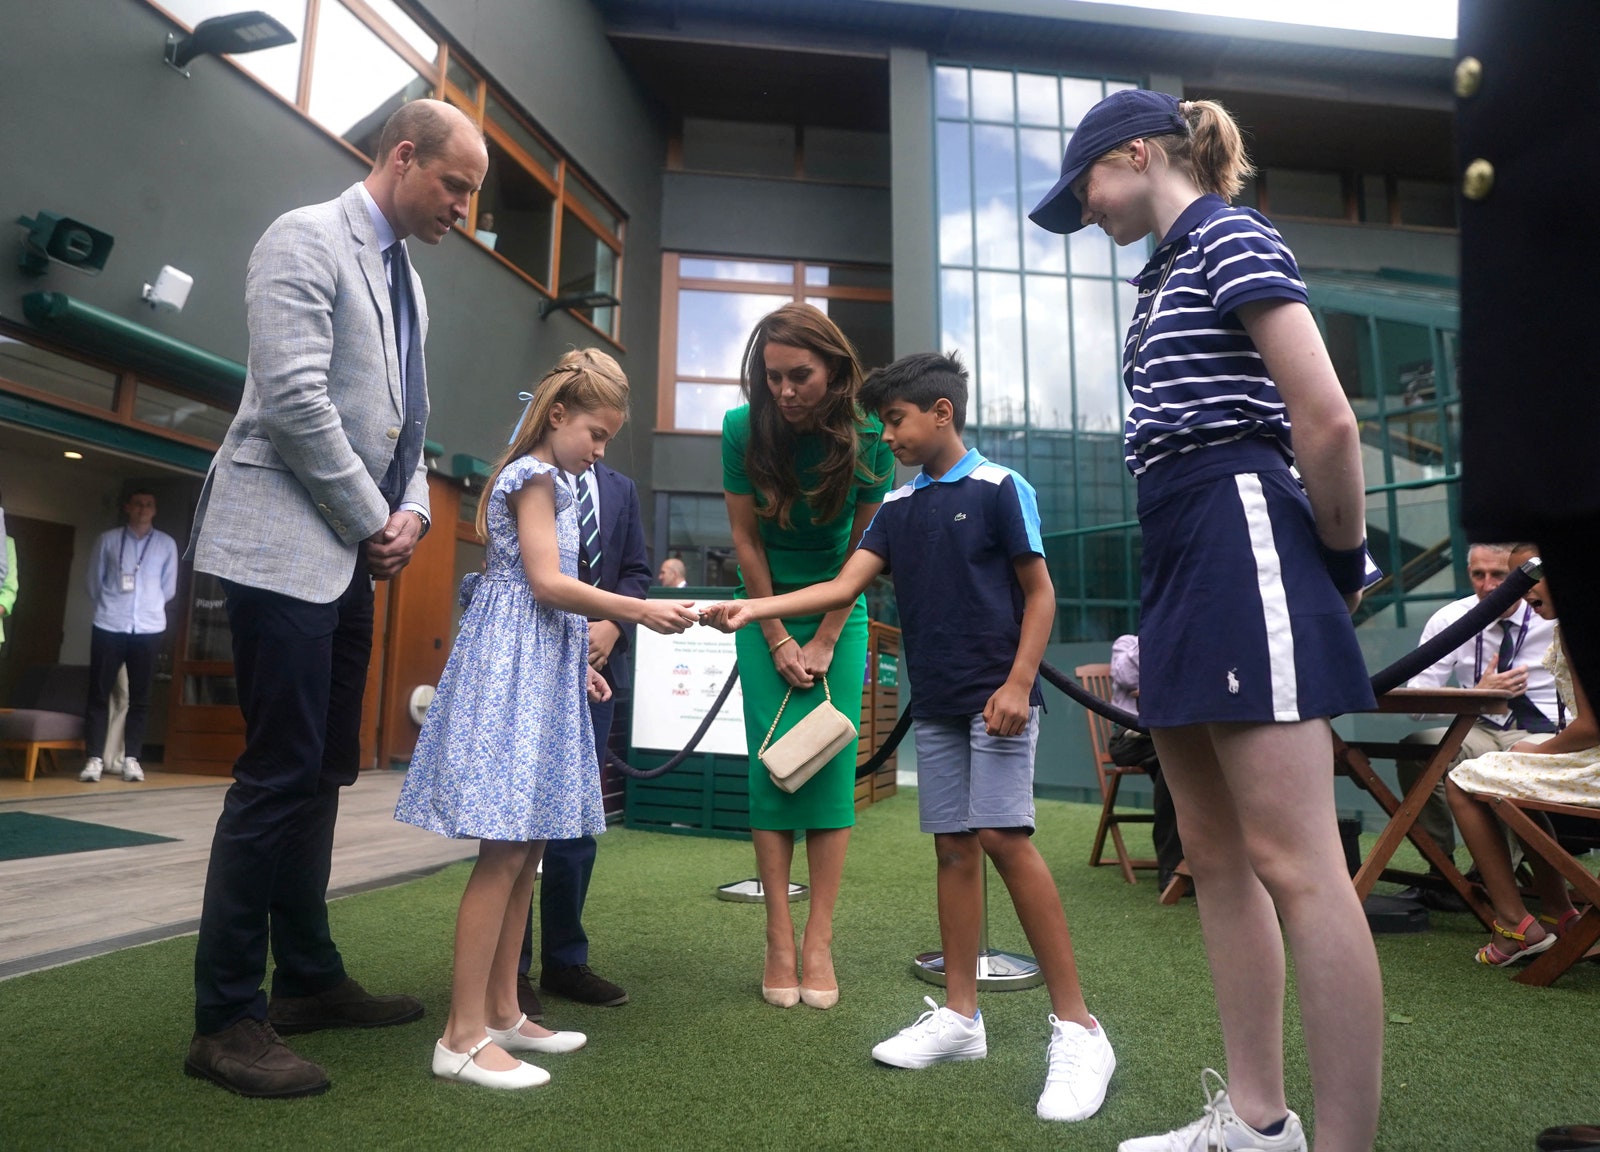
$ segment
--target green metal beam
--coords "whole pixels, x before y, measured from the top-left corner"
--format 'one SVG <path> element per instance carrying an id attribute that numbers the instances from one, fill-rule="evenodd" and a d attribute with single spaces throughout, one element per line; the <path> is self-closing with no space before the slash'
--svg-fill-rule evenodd
<path id="1" fill-rule="evenodd" d="M 78 442 L 129 455 L 155 460 L 199 474 L 206 473 L 213 457 L 210 451 L 174 441 L 150 433 L 0 391 L 0 421 L 51 433 Z"/>

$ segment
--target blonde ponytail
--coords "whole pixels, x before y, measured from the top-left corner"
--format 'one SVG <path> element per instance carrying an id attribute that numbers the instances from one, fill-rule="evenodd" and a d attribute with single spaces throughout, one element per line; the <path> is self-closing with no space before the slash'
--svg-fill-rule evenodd
<path id="1" fill-rule="evenodd" d="M 1224 106 L 1214 100 L 1181 101 L 1177 108 L 1190 127 L 1185 134 L 1172 133 L 1148 138 L 1149 142 L 1160 148 L 1172 165 L 1188 174 L 1202 192 L 1214 194 L 1231 203 L 1255 170 L 1249 159 L 1238 125 Z"/>

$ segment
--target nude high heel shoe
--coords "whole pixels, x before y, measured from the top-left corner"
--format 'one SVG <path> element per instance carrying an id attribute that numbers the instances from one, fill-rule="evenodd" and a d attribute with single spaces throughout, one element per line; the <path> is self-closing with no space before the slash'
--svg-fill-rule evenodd
<path id="1" fill-rule="evenodd" d="M 761 994 L 765 1002 L 774 1006 L 785 1009 L 795 1006 L 800 1000 L 803 991 L 797 986 L 781 987 L 769 987 L 763 982 L 761 986 Z M 764 948 L 763 970 L 765 970 L 766 952 Z"/>
<path id="2" fill-rule="evenodd" d="M 823 1010 L 829 1009 L 837 1004 L 839 997 L 839 992 L 837 988 L 830 990 L 818 990 L 809 988 L 802 985 L 798 989 L 800 1000 L 810 1007 Z"/>

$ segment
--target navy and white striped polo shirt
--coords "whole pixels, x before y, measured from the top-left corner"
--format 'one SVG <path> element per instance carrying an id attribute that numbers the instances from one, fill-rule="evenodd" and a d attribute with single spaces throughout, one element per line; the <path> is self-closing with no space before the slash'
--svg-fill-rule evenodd
<path id="1" fill-rule="evenodd" d="M 1307 300 L 1306 289 L 1291 251 L 1265 217 L 1246 207 L 1231 207 L 1217 195 L 1204 195 L 1184 210 L 1136 280 L 1139 295 L 1123 352 L 1123 378 L 1132 400 L 1125 423 L 1125 461 L 1136 477 L 1161 460 L 1206 446 L 1261 437 L 1275 444 L 1288 463 L 1294 463 L 1287 407 L 1235 311 L 1241 304 L 1268 299 Z M 1158 294 L 1157 290 L 1170 260 L 1171 270 Z"/>

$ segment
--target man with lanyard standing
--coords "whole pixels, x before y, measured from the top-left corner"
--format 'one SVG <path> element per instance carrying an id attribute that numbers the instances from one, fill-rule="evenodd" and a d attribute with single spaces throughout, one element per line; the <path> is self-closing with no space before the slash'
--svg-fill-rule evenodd
<path id="1" fill-rule="evenodd" d="M 1557 729 L 1557 695 L 1553 677 L 1541 664 L 1555 627 L 1518 599 L 1493 624 L 1410 679 L 1408 688 L 1439 688 L 1454 678 L 1458 687 L 1510 690 L 1515 693 L 1506 712 L 1481 716 L 1469 732 L 1453 764 L 1491 752 L 1508 749 L 1532 733 L 1554 733 Z M 1468 571 L 1474 594 L 1453 602 L 1438 610 L 1424 627 L 1419 643 L 1425 644 L 1497 588 L 1509 575 L 1511 549 L 1504 545 L 1478 543 L 1468 549 Z M 1447 854 L 1454 850 L 1455 836 L 1442 779 L 1423 809 L 1418 822 Z M 1397 776 L 1403 788 L 1409 791 L 1425 768 L 1425 758 L 1397 762 Z M 1410 733 L 1402 742 L 1432 746 L 1444 737 L 1444 727 Z M 1425 720 L 1433 717 L 1415 713 L 1412 719 Z"/>
<path id="2" fill-rule="evenodd" d="M 539 889 L 541 988 L 580 1003 L 614 1007 L 628 1002 L 624 988 L 598 975 L 588 966 L 589 942 L 581 921 L 597 850 L 594 836 L 547 841 Z M 579 475 L 562 474 L 573 490 L 579 519 L 579 577 L 603 591 L 644 599 L 652 578 L 643 531 L 636 485 L 625 475 L 598 461 Z M 589 621 L 589 663 L 606 679 L 614 694 L 604 702 L 589 701 L 599 771 L 604 766 L 609 735 L 617 703 L 631 691 L 630 662 L 633 628 L 605 620 Z M 542 1004 L 532 982 L 533 927 L 531 908 L 519 965 L 518 992 L 520 1009 L 536 1022 L 542 1015 Z"/>
<path id="3" fill-rule="evenodd" d="M 165 605 L 175 596 L 179 554 L 173 537 L 152 527 L 157 507 L 153 493 L 136 489 L 123 506 L 127 524 L 100 535 L 87 570 L 88 592 L 95 605 L 90 654 L 90 679 L 86 710 L 86 762 L 78 779 L 89 784 L 100 781 L 104 768 L 110 697 L 120 668 L 126 663 L 128 678 L 128 705 L 122 778 L 133 783 L 145 779 L 140 762 L 156 653 L 167 626 Z"/>

